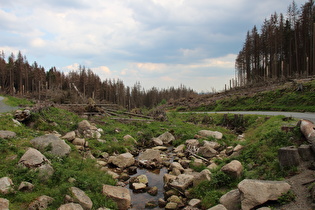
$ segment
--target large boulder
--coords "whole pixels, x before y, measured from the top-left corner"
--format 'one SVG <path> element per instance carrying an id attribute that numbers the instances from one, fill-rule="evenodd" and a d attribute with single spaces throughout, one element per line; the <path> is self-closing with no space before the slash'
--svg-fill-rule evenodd
<path id="1" fill-rule="evenodd" d="M 185 174 L 182 174 L 178 175 L 175 179 L 171 181 L 169 185 L 172 187 L 173 187 L 181 191 L 182 192 L 183 192 L 193 184 L 194 176 L 192 175 Z"/>
<path id="2" fill-rule="evenodd" d="M 44 164 L 37 168 L 38 172 L 39 170 L 38 177 L 39 179 L 44 182 L 48 181 L 52 176 L 54 172 L 54 171 L 53 167 L 49 164 Z"/>
<path id="3" fill-rule="evenodd" d="M 175 140 L 175 138 L 170 132 L 166 132 L 162 134 L 158 137 L 157 138 L 161 140 L 162 140 L 163 143 L 167 145 L 173 143 L 171 142 Z"/>
<path id="4" fill-rule="evenodd" d="M 21 182 L 18 188 L 19 191 L 28 192 L 32 191 L 34 189 L 34 185 L 32 183 L 23 181 L 24 182 Z"/>
<path id="5" fill-rule="evenodd" d="M 4 198 L 0 198 L 0 209 L 3 210 L 9 210 L 9 202 L 10 204 L 9 200 L 8 200 Z"/>
<path id="6" fill-rule="evenodd" d="M 211 147 L 216 150 L 220 148 L 221 146 L 218 142 L 214 141 L 208 141 L 204 140 L 203 143 L 204 146 L 208 146 L 207 145 Z"/>
<path id="7" fill-rule="evenodd" d="M 72 141 L 74 140 L 76 136 L 75 131 L 71 131 L 65 134 L 65 135 L 60 138 L 65 139 L 71 142 Z"/>
<path id="8" fill-rule="evenodd" d="M 20 159 L 18 163 L 21 165 L 25 166 L 29 168 L 36 168 L 47 163 L 50 164 L 50 162 L 42 153 L 37 150 L 33 148 L 29 148 Z"/>
<path id="9" fill-rule="evenodd" d="M 200 173 L 199 173 L 195 175 L 193 182 L 193 186 L 197 186 L 199 184 L 204 181 L 210 181 L 211 179 L 211 172 L 207 169 L 202 170 Z"/>
<path id="10" fill-rule="evenodd" d="M 313 150 L 315 147 L 315 126 L 312 121 L 301 119 L 298 124 L 300 127 L 300 129 L 301 131 L 308 141 L 308 142 L 312 144 Z"/>
<path id="11" fill-rule="evenodd" d="M 59 207 L 58 210 L 84 210 L 80 204 L 74 203 L 66 203 L 68 204 L 64 204 Z"/>
<path id="12" fill-rule="evenodd" d="M 78 134 L 86 138 L 97 138 L 97 139 L 101 137 L 101 132 L 98 128 L 93 125 L 92 125 L 86 120 L 84 120 L 78 123 Z"/>
<path id="13" fill-rule="evenodd" d="M 110 156 L 108 160 L 108 163 L 110 163 L 115 165 L 120 168 L 126 168 L 130 166 L 134 165 L 135 161 L 135 159 L 131 153 L 125 153 L 115 156 Z"/>
<path id="14" fill-rule="evenodd" d="M 139 164 L 144 167 L 149 168 L 158 168 L 162 166 L 162 160 L 161 155 L 159 150 L 150 149 L 146 149 L 145 151 L 139 154 L 138 159 Z"/>
<path id="15" fill-rule="evenodd" d="M 183 166 L 178 162 L 172 162 L 170 165 L 170 170 L 175 169 L 179 170 L 181 172 L 185 171 L 184 170 Z"/>
<path id="16" fill-rule="evenodd" d="M 107 185 L 103 185 L 103 194 L 107 196 L 117 203 L 119 209 L 122 210 L 126 210 L 129 208 L 130 208 L 131 203 L 131 199 L 130 192 L 127 188 L 116 186 Z"/>
<path id="17" fill-rule="evenodd" d="M 221 168 L 221 172 L 222 171 L 228 175 L 234 178 L 240 178 L 242 174 L 243 170 L 243 165 L 238 160 L 234 160 L 229 163 L 225 165 Z"/>
<path id="18" fill-rule="evenodd" d="M 201 130 L 197 133 L 201 136 L 206 137 L 212 137 L 216 139 L 222 139 L 223 135 L 221 132 L 208 130 Z"/>
<path id="19" fill-rule="evenodd" d="M 50 134 L 49 135 L 45 135 L 32 139 L 30 142 L 35 148 L 43 152 L 46 151 L 54 155 L 61 157 L 65 156 L 69 154 L 71 150 L 71 147 L 63 140 L 54 135 Z"/>
<path id="20" fill-rule="evenodd" d="M 12 180 L 8 177 L 3 177 L 1 178 L 0 179 L 0 194 L 6 194 L 10 193 L 13 189 L 11 188 L 13 188 L 13 184 Z"/>
<path id="21" fill-rule="evenodd" d="M 212 207 L 207 210 L 228 210 L 224 205 L 220 204 L 217 205 Z"/>
<path id="22" fill-rule="evenodd" d="M 11 131 L 1 130 L 0 131 L 0 138 L 7 139 L 8 139 L 16 137 L 16 133 Z"/>
<path id="23" fill-rule="evenodd" d="M 229 210 L 239 210 L 241 205 L 240 195 L 240 191 L 237 189 L 235 189 L 228 192 L 222 196 L 221 196 L 220 200 L 219 200 L 221 204 L 222 204 Z"/>
<path id="24" fill-rule="evenodd" d="M 28 210 L 32 210 L 47 209 L 47 208 L 54 200 L 53 198 L 45 195 L 43 195 L 37 198 L 32 202 L 29 204 L 28 209 Z"/>
<path id="25" fill-rule="evenodd" d="M 217 151 L 210 146 L 209 145 L 205 145 L 205 146 L 200 147 L 198 151 L 198 152 L 202 157 L 209 158 L 215 157 L 218 153 Z"/>
<path id="26" fill-rule="evenodd" d="M 92 209 L 93 204 L 91 200 L 85 193 L 85 192 L 80 189 L 76 187 L 71 187 L 70 189 L 70 193 L 74 201 L 75 202 L 79 203 L 83 208 L 83 209 L 87 210 Z"/>
<path id="27" fill-rule="evenodd" d="M 287 182 L 283 181 L 273 181 L 257 180 L 245 179 L 238 184 L 238 188 L 241 193 L 241 204 L 242 210 L 249 210 L 270 200 L 276 200 L 283 194 L 287 193 L 291 188 L 291 187 Z"/>

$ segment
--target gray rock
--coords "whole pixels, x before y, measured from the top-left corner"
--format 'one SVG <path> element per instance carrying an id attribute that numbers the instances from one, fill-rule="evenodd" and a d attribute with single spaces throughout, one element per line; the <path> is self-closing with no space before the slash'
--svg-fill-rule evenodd
<path id="1" fill-rule="evenodd" d="M 178 208 L 178 204 L 173 202 L 170 202 L 166 204 L 165 208 L 166 210 L 170 210 L 177 209 Z"/>
<path id="2" fill-rule="evenodd" d="M 146 187 L 147 187 L 146 184 L 140 183 L 133 183 L 132 182 L 131 187 L 135 192 L 140 192 L 145 191 Z"/>
<path id="3" fill-rule="evenodd" d="M 221 204 L 219 204 L 213 207 L 208 209 L 209 210 L 227 210 L 227 208 L 225 208 L 225 206 Z"/>
<path id="4" fill-rule="evenodd" d="M 198 147 L 199 145 L 199 141 L 196 139 L 189 139 L 185 141 L 185 144 L 188 146 L 193 146 Z"/>
<path id="5" fill-rule="evenodd" d="M 42 152 L 44 152 L 46 151 L 54 155 L 61 157 L 68 155 L 71 151 L 71 147 L 67 144 L 66 144 L 64 140 L 61 139 L 54 135 L 48 134 L 50 135 L 45 135 L 32 139 L 30 142 L 34 147 Z"/>
<path id="6" fill-rule="evenodd" d="M 1 130 L 0 131 L 0 138 L 6 139 L 15 138 L 16 137 L 16 133 L 11 131 Z"/>
<path id="7" fill-rule="evenodd" d="M 59 207 L 58 210 L 84 210 L 80 204 L 74 203 L 66 203 L 68 204 L 64 204 Z"/>
<path id="8" fill-rule="evenodd" d="M 108 160 L 108 164 L 109 163 L 113 164 L 120 168 L 126 168 L 130 166 L 134 165 L 135 161 L 135 159 L 132 154 L 128 153 L 125 153 L 121 154 L 117 156 L 110 156 Z"/>
<path id="9" fill-rule="evenodd" d="M 162 140 L 163 144 L 167 144 L 166 145 L 173 143 L 171 142 L 175 140 L 175 138 L 170 132 L 166 132 L 164 133 L 157 138 L 161 140 Z"/>
<path id="10" fill-rule="evenodd" d="M 167 200 L 169 202 L 177 203 L 177 206 L 180 207 L 184 206 L 184 204 L 182 200 L 179 196 L 175 195 L 170 196 Z"/>
<path id="11" fill-rule="evenodd" d="M 39 172 L 38 176 L 41 181 L 45 182 L 49 180 L 52 176 L 54 172 L 54 171 L 53 167 L 49 164 L 46 164 L 42 165 L 35 170 L 38 170 Z"/>
<path id="12" fill-rule="evenodd" d="M 74 140 L 76 136 L 75 131 L 71 131 L 65 134 L 65 135 L 60 138 L 65 139 L 71 142 L 72 141 Z"/>
<path id="13" fill-rule="evenodd" d="M 73 145 L 81 146 L 86 147 L 88 146 L 88 142 L 83 138 L 75 138 L 72 142 Z"/>
<path id="14" fill-rule="evenodd" d="M 116 186 L 107 185 L 103 185 L 103 193 L 106 197 L 107 196 L 117 203 L 119 209 L 122 210 L 127 210 L 129 207 L 130 209 L 131 202 L 131 198 L 129 190 L 127 188 Z"/>
<path id="15" fill-rule="evenodd" d="M 171 181 L 169 185 L 172 187 L 173 187 L 181 191 L 182 192 L 183 192 L 189 187 L 193 184 L 194 177 L 193 175 L 181 174 L 180 175 L 176 177 L 177 178 L 172 181 Z"/>
<path id="16" fill-rule="evenodd" d="M 19 191 L 28 192 L 32 191 L 34 189 L 34 185 L 32 183 L 23 181 L 23 183 L 22 181 L 18 188 Z"/>
<path id="17" fill-rule="evenodd" d="M 29 148 L 20 159 L 18 163 L 21 165 L 22 165 L 29 168 L 36 168 L 47 163 L 50 164 L 50 162 L 42 153 L 37 150 L 33 148 Z"/>
<path id="18" fill-rule="evenodd" d="M 189 206 L 199 208 L 201 205 L 201 200 L 199 199 L 191 199 L 188 203 Z"/>
<path id="19" fill-rule="evenodd" d="M 180 153 L 184 152 L 185 145 L 183 144 L 180 145 L 175 148 L 174 149 L 175 154 L 176 153 Z"/>
<path id="20" fill-rule="evenodd" d="M 9 200 L 8 200 L 4 198 L 0 198 L 0 209 L 3 210 L 9 210 L 9 202 L 10 204 Z"/>
<path id="21" fill-rule="evenodd" d="M 219 200 L 221 204 L 225 206 L 228 210 L 240 210 L 241 205 L 240 192 L 238 189 L 235 189 L 228 192 L 222 196 L 221 196 L 220 200 Z"/>
<path id="22" fill-rule="evenodd" d="M 32 202 L 29 204 L 28 209 L 29 210 L 39 210 L 46 209 L 54 200 L 53 198 L 45 195 L 43 195 L 37 198 Z"/>
<path id="23" fill-rule="evenodd" d="M 154 187 L 152 187 L 146 192 L 149 194 L 153 196 L 156 196 L 158 193 L 158 189 L 155 185 Z"/>
<path id="24" fill-rule="evenodd" d="M 201 159 L 197 158 L 196 157 L 192 163 L 193 166 L 195 167 L 199 167 L 204 165 L 203 161 Z"/>
<path id="25" fill-rule="evenodd" d="M 211 170 L 218 168 L 217 167 L 219 166 L 215 163 L 212 163 L 206 167 Z"/>
<path id="26" fill-rule="evenodd" d="M 234 160 L 229 163 L 225 165 L 221 168 L 221 172 L 222 171 L 228 175 L 234 178 L 240 178 L 241 175 L 243 171 L 243 167 L 241 163 L 237 160 Z"/>
<path id="27" fill-rule="evenodd" d="M 138 159 L 139 164 L 147 168 L 158 168 L 162 166 L 162 161 L 161 154 L 159 150 L 148 149 L 143 152 L 139 154 Z"/>
<path id="28" fill-rule="evenodd" d="M 201 136 L 206 137 L 212 137 L 216 139 L 222 139 L 223 135 L 221 132 L 215 131 L 205 130 L 201 130 L 197 133 Z"/>
<path id="29" fill-rule="evenodd" d="M 0 178 L 0 194 L 8 194 L 13 191 L 13 184 L 12 180 L 8 177 L 4 177 Z"/>
<path id="30" fill-rule="evenodd" d="M 206 158 L 210 158 L 215 157 L 218 153 L 217 151 L 208 145 L 200 147 L 198 153 L 202 156 Z"/>
<path id="31" fill-rule="evenodd" d="M 184 170 L 184 169 L 180 163 L 178 162 L 172 162 L 170 166 L 170 170 L 174 169 L 174 168 L 179 170 L 181 172 L 185 171 Z"/>
<path id="32" fill-rule="evenodd" d="M 163 141 L 159 138 L 152 138 L 152 142 L 153 140 L 154 145 L 158 146 L 162 146 L 163 145 Z"/>
<path id="33" fill-rule="evenodd" d="M 255 180 L 245 179 L 238 184 L 238 188 L 241 193 L 241 204 L 242 210 L 249 210 L 253 208 L 270 200 L 276 200 L 283 194 L 288 192 L 291 188 L 291 187 L 287 182 L 283 181 L 275 181 Z"/>
<path id="34" fill-rule="evenodd" d="M 215 141 L 208 141 L 204 140 L 203 143 L 204 146 L 209 146 L 216 150 L 222 146 L 217 142 Z"/>
<path id="35" fill-rule="evenodd" d="M 140 175 L 139 175 L 131 178 L 130 181 L 132 183 L 141 183 L 147 185 L 148 185 L 148 177 L 144 174 Z"/>
<path id="36" fill-rule="evenodd" d="M 197 186 L 199 184 L 204 181 L 210 181 L 211 179 L 211 172 L 207 169 L 205 169 L 196 175 L 195 176 L 193 182 L 193 186 Z"/>
<path id="37" fill-rule="evenodd" d="M 71 187 L 70 190 L 71 195 L 75 202 L 79 203 L 83 208 L 83 209 L 88 210 L 92 209 L 93 204 L 91 200 L 85 193 L 85 192 L 80 189 L 75 187 Z"/>

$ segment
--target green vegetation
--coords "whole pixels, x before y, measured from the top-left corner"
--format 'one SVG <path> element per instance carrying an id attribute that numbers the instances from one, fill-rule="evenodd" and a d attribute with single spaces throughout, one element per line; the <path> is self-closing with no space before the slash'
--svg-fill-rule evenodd
<path id="1" fill-rule="evenodd" d="M 29 106 L 33 105 L 33 103 L 26 99 L 22 98 L 18 98 L 7 95 L 2 97 L 5 97 L 4 101 L 7 105 L 15 107 L 20 106 Z"/>
<path id="2" fill-rule="evenodd" d="M 106 140 L 106 144 L 100 142 L 95 139 L 88 139 L 90 150 L 95 157 L 99 157 L 104 152 L 111 154 L 132 151 L 139 146 L 152 147 L 151 139 L 158 136 L 167 131 L 171 132 L 175 137 L 174 146 L 180 145 L 188 139 L 193 139 L 199 130 L 207 129 L 220 131 L 224 134 L 223 139 L 217 141 L 224 146 L 235 146 L 240 143 L 244 148 L 238 157 L 217 159 L 218 169 L 212 171 L 212 181 L 202 183 L 191 189 L 191 195 L 201 199 L 203 208 L 208 208 L 218 203 L 219 198 L 226 192 L 237 187 L 238 182 L 245 178 L 257 179 L 280 180 L 289 175 L 296 172 L 296 168 L 283 169 L 279 167 L 277 152 L 280 147 L 300 144 L 301 135 L 298 129 L 286 132 L 281 130 L 281 126 L 294 126 L 297 121 L 279 116 L 274 117 L 256 116 L 250 115 L 246 116 L 229 114 L 203 114 L 168 112 L 168 121 L 162 122 L 157 121 L 149 122 L 135 121 L 124 123 L 107 118 L 95 118 L 94 122 L 97 128 L 102 128 L 104 132 L 102 139 Z M 114 185 L 116 181 L 96 167 L 96 161 L 91 159 L 84 159 L 78 150 L 71 145 L 72 151 L 68 157 L 57 158 L 47 153 L 43 153 L 51 162 L 55 172 L 50 180 L 43 182 L 38 179 L 38 173 L 17 166 L 18 161 L 30 145 L 30 140 L 47 132 L 56 131 L 63 135 L 68 132 L 76 129 L 78 124 L 83 119 L 75 114 L 58 108 L 51 107 L 34 113 L 26 125 L 16 126 L 12 120 L 12 115 L 4 114 L 0 115 L 0 124 L 1 130 L 9 130 L 17 133 L 17 137 L 9 140 L 0 138 L 0 150 L 2 157 L 0 161 L 0 177 L 8 176 L 12 179 L 16 187 L 23 181 L 29 181 L 36 186 L 34 191 L 26 193 L 18 191 L 14 194 L 2 196 L 10 200 L 10 210 L 25 208 L 33 200 L 43 194 L 55 198 L 54 202 L 48 209 L 57 209 L 63 202 L 64 197 L 68 192 L 69 187 L 75 186 L 85 191 L 93 201 L 95 209 L 101 206 L 116 209 L 115 205 L 112 201 L 101 194 L 103 184 Z M 244 165 L 244 173 L 238 181 L 219 171 L 221 167 L 234 159 L 238 160 Z M 293 194 L 285 194 L 279 202 L 286 202 L 295 198 Z M 237 141 L 237 135 L 245 132 L 246 140 L 242 141 Z M 126 134 L 130 135 L 135 139 L 123 140 Z M 197 171 L 204 170 L 205 166 L 193 168 Z M 74 178 L 75 182 L 68 182 L 69 178 Z M 207 140 L 214 140 L 210 136 Z"/>
<path id="3" fill-rule="evenodd" d="M 277 90 L 260 92 L 252 96 L 243 96 L 235 95 L 237 96 L 226 97 L 211 104 L 206 106 L 201 106 L 193 110 L 198 111 L 248 111 L 252 110 L 273 111 L 282 111 L 315 112 L 315 108 L 314 104 L 315 100 L 315 79 L 314 81 L 303 83 L 303 90 L 297 91 L 296 86 L 291 86 L 283 87 Z"/>

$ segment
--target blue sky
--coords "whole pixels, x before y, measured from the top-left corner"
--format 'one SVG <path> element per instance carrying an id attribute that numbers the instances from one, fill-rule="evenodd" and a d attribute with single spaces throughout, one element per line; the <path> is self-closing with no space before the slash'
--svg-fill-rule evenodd
<path id="1" fill-rule="evenodd" d="M 152 87 L 165 88 L 172 86 L 177 87 L 182 84 L 199 92 L 206 92 L 214 90 L 221 91 L 235 73 L 234 64 L 237 53 L 241 50 L 247 31 L 252 29 L 255 24 L 259 29 L 265 18 L 269 18 L 274 12 L 286 14 L 287 8 L 293 2 L 288 0 L 222 0 L 218 1 L 210 0 L 27 0 L 0 0 L 0 51 L 3 50 L 7 56 L 20 50 L 27 58 L 31 64 L 35 61 L 47 70 L 54 65 L 58 70 L 66 72 L 77 69 L 79 65 L 83 65 L 91 69 L 103 79 L 110 78 L 123 80 L 124 84 L 132 87 L 138 80 L 146 90 Z M 296 4 L 300 7 L 307 0 L 295 0 Z"/>

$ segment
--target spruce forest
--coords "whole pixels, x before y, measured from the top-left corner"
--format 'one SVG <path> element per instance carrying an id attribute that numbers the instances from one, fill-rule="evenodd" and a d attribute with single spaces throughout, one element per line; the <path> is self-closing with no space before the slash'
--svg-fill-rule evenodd
<path id="1" fill-rule="evenodd" d="M 255 25 L 251 31 L 248 31 L 243 48 L 238 54 L 235 65 L 237 78 L 237 85 L 242 86 L 246 84 L 262 83 L 297 78 L 305 78 L 315 74 L 315 58 L 314 54 L 315 44 L 315 8 L 313 0 L 310 0 L 299 8 L 294 1 L 288 6 L 287 15 L 274 13 L 270 18 L 265 20 L 259 32 Z"/>

